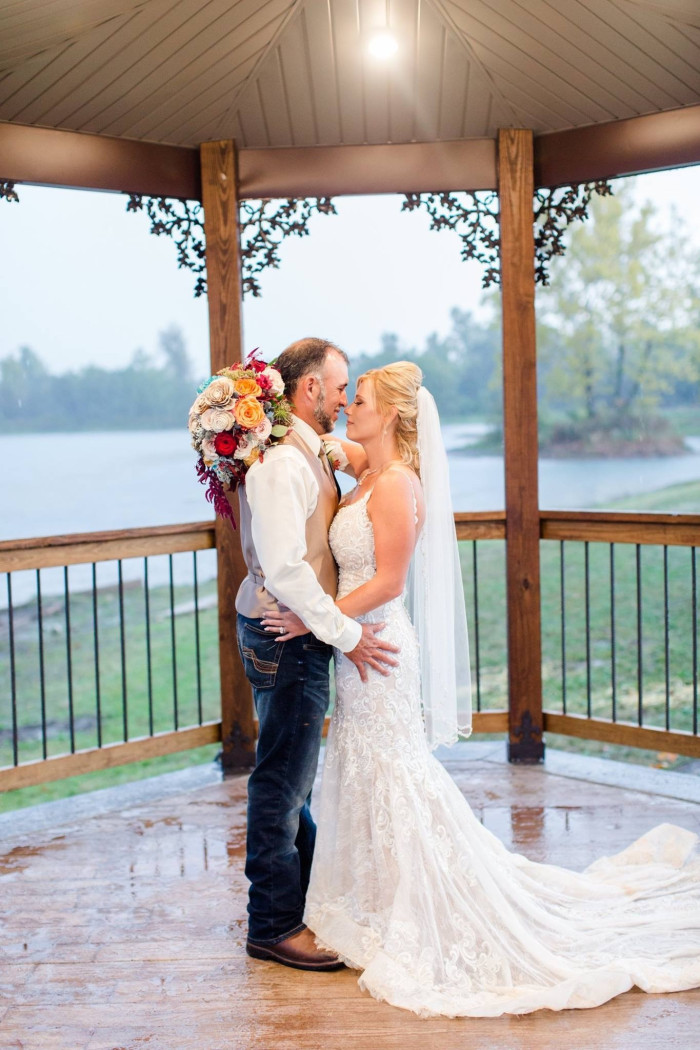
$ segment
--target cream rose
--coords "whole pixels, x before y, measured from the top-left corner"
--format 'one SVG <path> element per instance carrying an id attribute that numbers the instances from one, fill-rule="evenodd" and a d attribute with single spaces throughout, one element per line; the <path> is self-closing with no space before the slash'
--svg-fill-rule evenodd
<path id="1" fill-rule="evenodd" d="M 218 458 L 218 454 L 215 447 L 214 442 L 212 439 L 207 438 L 201 442 L 201 452 L 205 459 L 206 460 L 212 461 Z"/>
<path id="2" fill-rule="evenodd" d="M 284 382 L 280 373 L 275 369 L 268 366 L 262 371 L 261 375 L 266 377 L 270 381 L 271 392 L 275 395 L 282 395 L 284 392 Z"/>
<path id="3" fill-rule="evenodd" d="M 246 461 L 248 457 L 253 451 L 258 449 L 259 445 L 256 436 L 254 432 L 250 432 L 239 444 L 234 453 L 234 458 Z"/>
<path id="4" fill-rule="evenodd" d="M 233 412 L 211 407 L 201 414 L 201 425 L 205 430 L 217 433 L 222 431 L 229 430 L 234 426 L 235 420 Z"/>
<path id="5" fill-rule="evenodd" d="M 255 429 L 266 417 L 263 409 L 256 397 L 251 395 L 240 397 L 235 403 L 232 410 L 236 420 L 242 428 L 249 430 Z"/>
<path id="6" fill-rule="evenodd" d="M 212 380 L 202 393 L 200 397 L 206 407 L 221 408 L 228 405 L 234 394 L 234 384 L 228 377 L 222 376 Z"/>
<path id="7" fill-rule="evenodd" d="M 254 433 L 258 436 L 260 441 L 265 441 L 269 436 L 272 429 L 272 424 L 266 415 L 261 422 L 254 428 Z"/>
<path id="8" fill-rule="evenodd" d="M 233 389 L 239 397 L 258 396 L 263 392 L 256 380 L 248 377 L 243 377 L 232 382 Z"/>

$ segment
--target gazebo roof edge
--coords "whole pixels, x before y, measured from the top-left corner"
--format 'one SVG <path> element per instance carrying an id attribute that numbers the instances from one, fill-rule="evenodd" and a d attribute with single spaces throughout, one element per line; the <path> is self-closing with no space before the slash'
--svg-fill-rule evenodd
<path id="1" fill-rule="evenodd" d="M 496 189 L 496 145 L 493 139 L 462 140 L 374 145 L 356 145 L 243 149 L 239 151 L 240 196 L 249 198 L 421 192 L 435 190 Z M 198 149 L 11 123 L 0 123 L 0 180 L 193 199 L 202 198 Z M 537 136 L 534 145 L 535 185 L 548 187 L 685 166 L 700 163 L 700 105 Z"/>

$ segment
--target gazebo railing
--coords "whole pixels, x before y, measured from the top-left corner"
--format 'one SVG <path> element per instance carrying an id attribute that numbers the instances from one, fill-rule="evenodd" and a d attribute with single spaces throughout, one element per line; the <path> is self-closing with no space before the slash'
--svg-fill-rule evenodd
<path id="1" fill-rule="evenodd" d="M 698 546 L 700 542 L 700 515 L 681 515 L 543 511 L 541 515 L 541 566 L 543 629 L 544 731 L 628 746 L 698 756 L 700 752 L 698 697 Z"/>
<path id="2" fill-rule="evenodd" d="M 4 576 L 0 615 L 0 789 L 18 788 L 201 746 L 220 740 L 220 715 L 214 526 L 204 523 L 0 542 L 0 571 Z"/>
<path id="3" fill-rule="evenodd" d="M 0 790 L 18 788 L 198 747 L 221 740 L 215 529 L 213 522 L 0 542 L 0 758 Z M 584 512 L 542 512 L 541 569 L 545 732 L 700 756 L 698 692 L 698 557 L 700 516 L 642 515 Z M 455 514 L 470 627 L 476 733 L 503 733 L 508 729 L 505 555 L 506 531 L 505 511 Z"/>

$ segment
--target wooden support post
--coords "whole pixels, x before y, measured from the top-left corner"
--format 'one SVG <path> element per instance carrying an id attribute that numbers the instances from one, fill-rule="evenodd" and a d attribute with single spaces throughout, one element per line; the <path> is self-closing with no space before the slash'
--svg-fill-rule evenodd
<path id="1" fill-rule="evenodd" d="M 533 169 L 533 136 L 530 130 L 506 129 L 498 131 L 498 179 L 500 203 L 502 298 L 507 588 L 509 709 L 509 761 L 535 763 L 544 760 L 542 701 L 538 478 L 538 460 L 533 209 L 534 178 Z"/>
<path id="2" fill-rule="evenodd" d="M 202 190 L 205 224 L 211 366 L 212 374 L 243 357 L 242 328 L 242 297 L 235 148 L 232 140 L 202 143 L 200 149 Z M 239 534 L 228 521 L 216 520 L 218 580 L 218 604 L 222 729 L 222 765 L 225 772 L 253 767 L 255 760 L 255 732 L 252 694 L 237 650 L 235 599 L 238 586 L 246 571 L 242 555 Z"/>

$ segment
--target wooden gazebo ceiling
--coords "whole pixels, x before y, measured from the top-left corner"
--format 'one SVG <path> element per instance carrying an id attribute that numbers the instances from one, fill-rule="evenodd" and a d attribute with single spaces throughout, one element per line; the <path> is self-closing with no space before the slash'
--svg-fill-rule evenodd
<path id="1" fill-rule="evenodd" d="M 539 133 L 556 132 L 699 104 L 700 100 L 700 2 L 694 0 L 313 0 L 28 0 L 0 8 L 0 121 L 183 146 L 230 137 L 246 148 L 429 142 L 492 137 L 500 126 L 528 127 Z M 387 26 L 396 36 L 400 51 L 388 62 L 369 57 L 365 44 L 373 31 Z"/>

